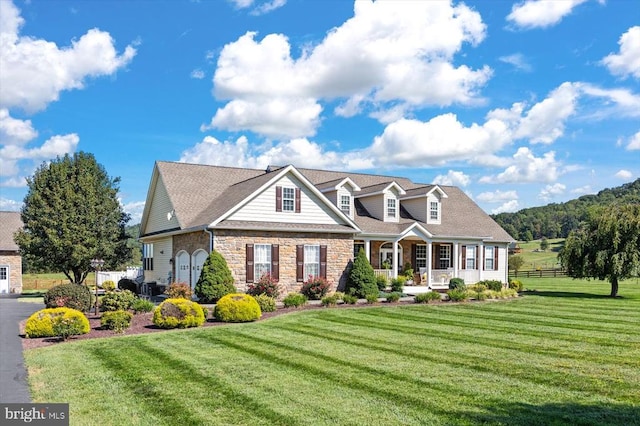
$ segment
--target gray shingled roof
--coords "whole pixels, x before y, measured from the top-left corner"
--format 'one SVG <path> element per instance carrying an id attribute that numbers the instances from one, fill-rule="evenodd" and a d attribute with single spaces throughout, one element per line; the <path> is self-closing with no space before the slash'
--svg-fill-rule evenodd
<path id="1" fill-rule="evenodd" d="M 279 166 L 270 166 L 270 171 L 240 168 L 165 162 L 158 162 L 157 167 L 174 207 L 182 229 L 187 229 L 206 226 L 219 218 L 274 177 L 283 168 Z M 428 225 L 423 222 L 418 222 L 435 236 L 452 237 L 483 237 L 502 242 L 514 241 L 512 237 L 508 234 L 460 189 L 450 186 L 439 186 L 449 197 L 442 200 L 442 225 Z M 413 182 L 406 178 L 380 175 L 311 169 L 297 168 L 312 184 L 324 187 L 348 177 L 366 193 L 384 188 L 394 181 L 410 194 L 427 193 L 434 185 Z M 368 234 L 398 234 L 417 221 L 401 209 L 401 218 L 399 223 L 383 222 L 372 217 L 360 206 L 356 211 L 355 222 L 362 231 Z M 219 226 L 238 228 L 255 226 L 265 223 L 254 223 L 234 221 L 224 221 Z M 273 230 L 284 229 L 282 225 L 272 224 Z M 334 231 L 344 232 L 344 228 L 338 225 Z M 330 228 L 322 231 L 331 232 Z M 287 223 L 286 228 L 291 229 Z"/>
<path id="2" fill-rule="evenodd" d="M 24 226 L 19 212 L 0 211 L 0 251 L 18 251 L 19 247 L 14 240 L 14 234 Z"/>

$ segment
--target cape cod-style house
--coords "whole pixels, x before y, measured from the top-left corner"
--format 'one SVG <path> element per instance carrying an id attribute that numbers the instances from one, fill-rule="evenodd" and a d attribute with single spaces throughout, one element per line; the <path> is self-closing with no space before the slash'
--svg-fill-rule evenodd
<path id="1" fill-rule="evenodd" d="M 364 250 L 376 273 L 396 277 L 407 262 L 415 270 L 415 284 L 434 288 L 446 285 L 453 276 L 463 278 L 467 284 L 487 279 L 507 282 L 508 246 L 515 240 L 457 187 L 416 183 L 401 177 L 298 168 L 291 165 L 260 170 L 170 162 L 157 162 L 154 167 L 141 223 L 140 239 L 143 244 L 144 282 L 165 285 L 171 282 L 183 282 L 195 287 L 202 266 L 211 251 L 216 250 L 224 256 L 234 276 L 239 291 L 268 272 L 290 291 L 296 291 L 309 276 L 324 276 L 337 288 L 344 284 L 346 266 L 360 249 Z"/>
<path id="2" fill-rule="evenodd" d="M 14 239 L 14 234 L 23 227 L 20 212 L 0 211 L 0 294 L 17 293 L 22 293 L 22 259 L 19 248 Z"/>

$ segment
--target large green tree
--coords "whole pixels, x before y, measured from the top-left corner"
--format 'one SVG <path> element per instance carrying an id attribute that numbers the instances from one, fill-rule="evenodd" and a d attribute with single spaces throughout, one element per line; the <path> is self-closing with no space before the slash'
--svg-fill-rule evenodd
<path id="1" fill-rule="evenodd" d="M 21 213 L 24 228 L 16 235 L 16 240 L 28 262 L 40 270 L 63 272 L 72 283 L 82 284 L 91 269 L 91 258 L 102 258 L 105 262 L 103 269 L 116 268 L 129 261 L 132 249 L 126 245 L 128 237 L 124 230 L 129 218 L 117 199 L 119 178 L 110 178 L 102 165 L 98 164 L 92 154 L 80 152 L 72 156 L 66 155 L 48 163 L 43 163 L 28 180 L 28 190 Z"/>
<path id="2" fill-rule="evenodd" d="M 559 254 L 560 263 L 566 270 L 568 275 L 574 278 L 595 278 L 609 281 L 611 285 L 610 297 L 617 297 L 619 281 L 633 276 L 640 273 L 640 204 L 615 204 L 590 210 L 586 222 L 578 229 L 571 232 Z"/>

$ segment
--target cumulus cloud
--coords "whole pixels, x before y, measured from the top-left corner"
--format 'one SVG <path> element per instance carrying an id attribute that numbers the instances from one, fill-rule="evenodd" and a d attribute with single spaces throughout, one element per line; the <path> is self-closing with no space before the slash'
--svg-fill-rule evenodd
<path id="1" fill-rule="evenodd" d="M 556 183 L 552 185 L 546 185 L 545 188 L 540 191 L 539 196 L 543 201 L 548 202 L 552 200 L 552 199 L 556 197 L 564 194 L 566 190 L 566 185 L 560 183 Z"/>
<path id="2" fill-rule="evenodd" d="M 446 175 L 437 175 L 433 181 L 434 184 L 443 185 L 453 186 L 466 187 L 471 181 L 469 176 L 459 171 L 449 170 Z"/>
<path id="3" fill-rule="evenodd" d="M 31 120 L 23 120 L 12 118 L 9 114 L 8 108 L 0 108 L 0 143 L 3 145 L 22 145 L 34 139 L 38 134 L 32 125 Z"/>
<path id="4" fill-rule="evenodd" d="M 258 6 L 251 11 L 251 14 L 257 16 L 265 14 L 282 7 L 286 4 L 287 0 L 272 0 L 263 3 Z"/>
<path id="5" fill-rule="evenodd" d="M 499 57 L 499 61 L 512 65 L 517 69 L 526 72 L 532 72 L 532 67 L 527 61 L 525 57 L 520 53 L 516 53 L 514 54 Z"/>
<path id="6" fill-rule="evenodd" d="M 628 181 L 629 180 L 633 177 L 633 173 L 627 170 L 623 169 L 621 170 L 619 170 L 615 175 L 617 178 Z"/>
<path id="7" fill-rule="evenodd" d="M 131 223 L 140 223 L 141 221 L 144 208 L 145 204 L 145 201 L 137 201 L 135 202 L 130 202 L 125 204 L 121 204 L 125 212 L 130 215 L 131 219 Z"/>
<path id="8" fill-rule="evenodd" d="M 620 47 L 619 53 L 612 53 L 602 59 L 602 64 L 608 68 L 612 75 L 619 76 L 623 78 L 630 76 L 640 79 L 640 26 L 633 26 L 621 36 L 618 43 Z"/>
<path id="9" fill-rule="evenodd" d="M 481 183 L 510 183 L 543 182 L 550 183 L 556 181 L 560 174 L 559 168 L 560 164 L 555 158 L 555 151 L 546 152 L 542 157 L 535 157 L 534 153 L 527 147 L 520 147 L 513 156 L 511 165 L 502 172 L 494 176 L 483 176 L 480 180 Z"/>
<path id="10" fill-rule="evenodd" d="M 190 73 L 190 77 L 194 79 L 202 79 L 205 77 L 205 73 L 203 70 L 199 69 L 195 69 Z"/>
<path id="11" fill-rule="evenodd" d="M 20 35 L 20 30 L 24 22 L 19 11 L 11 1 L 1 1 L 0 5 L 2 18 L 0 22 L 0 70 L 0 85 L 3 89 L 3 95 L 0 101 L 0 107 L 10 108 L 21 108 L 30 113 L 44 109 L 51 102 L 58 100 L 62 91 L 84 88 L 86 78 L 112 74 L 129 63 L 136 54 L 136 49 L 130 45 L 126 47 L 124 53 L 119 55 L 115 49 L 114 42 L 109 33 L 96 29 L 92 29 L 78 39 L 73 41 L 69 47 L 59 48 L 55 43 L 40 39 Z"/>
<path id="12" fill-rule="evenodd" d="M 626 148 L 628 150 L 640 150 L 640 131 L 634 135 L 630 138 L 629 142 Z"/>
<path id="13" fill-rule="evenodd" d="M 555 25 L 572 12 L 574 8 L 588 0 L 565 0 L 561 1 L 553 0 L 527 0 L 516 4 L 512 8 L 511 13 L 507 16 L 507 20 L 524 29 L 539 28 L 543 28 Z"/>
<path id="14" fill-rule="evenodd" d="M 497 190 L 492 192 L 484 192 L 478 195 L 476 198 L 478 201 L 490 203 L 496 203 L 503 202 L 509 200 L 509 201 L 518 199 L 518 195 L 516 191 L 512 190 L 506 191 Z"/>
<path id="15" fill-rule="evenodd" d="M 3 197 L 0 197 L 0 211 L 19 211 L 22 207 L 23 203 L 22 202 L 18 202 L 14 200 L 7 199 Z"/>
<path id="16" fill-rule="evenodd" d="M 496 208 L 491 210 L 492 215 L 493 214 L 506 213 L 511 213 L 517 211 L 519 207 L 519 202 L 516 200 L 512 200 L 506 202 L 500 206 Z"/>
<path id="17" fill-rule="evenodd" d="M 582 195 L 595 193 L 590 185 L 585 185 L 580 187 L 572 189 L 571 192 L 573 194 Z"/>
<path id="18" fill-rule="evenodd" d="M 602 104 L 596 106 L 596 110 L 589 115 L 596 119 L 601 119 L 612 116 L 640 117 L 640 96 L 627 89 L 606 89 L 590 84 L 582 83 L 578 85 L 583 94 L 596 99 L 602 100 Z"/>
<path id="19" fill-rule="evenodd" d="M 454 103 L 471 104 L 479 102 L 478 89 L 486 83 L 492 72 L 488 65 L 475 70 L 466 65 L 454 65 L 454 57 L 465 43 L 476 45 L 484 39 L 486 29 L 479 14 L 463 4 L 454 6 L 446 2 L 393 2 L 364 0 L 355 2 L 353 17 L 330 31 L 319 44 L 306 48 L 298 59 L 292 56 L 289 40 L 283 34 L 269 34 L 258 41 L 256 33 L 250 31 L 222 49 L 214 76 L 214 96 L 230 103 L 217 111 L 209 126 L 227 130 L 243 129 L 260 133 L 279 126 L 280 120 L 284 120 L 285 137 L 299 137 L 313 135 L 323 109 L 321 102 L 339 99 L 345 100 L 335 113 L 349 116 L 371 108 L 382 117 L 389 101 L 393 106 L 401 105 L 404 110 L 429 105 L 446 106 Z M 277 99 L 279 108 L 268 111 L 264 119 L 256 113 L 273 99 Z M 290 126 L 290 116 L 298 111 L 301 105 L 306 107 L 295 129 Z"/>

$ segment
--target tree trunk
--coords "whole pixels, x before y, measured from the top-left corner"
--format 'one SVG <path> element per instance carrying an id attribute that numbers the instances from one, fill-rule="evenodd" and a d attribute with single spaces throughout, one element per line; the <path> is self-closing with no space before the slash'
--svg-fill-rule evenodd
<path id="1" fill-rule="evenodd" d="M 612 277 L 610 281 L 611 285 L 611 290 L 610 297 L 616 297 L 618 292 L 618 279 L 615 275 L 614 277 Z"/>

